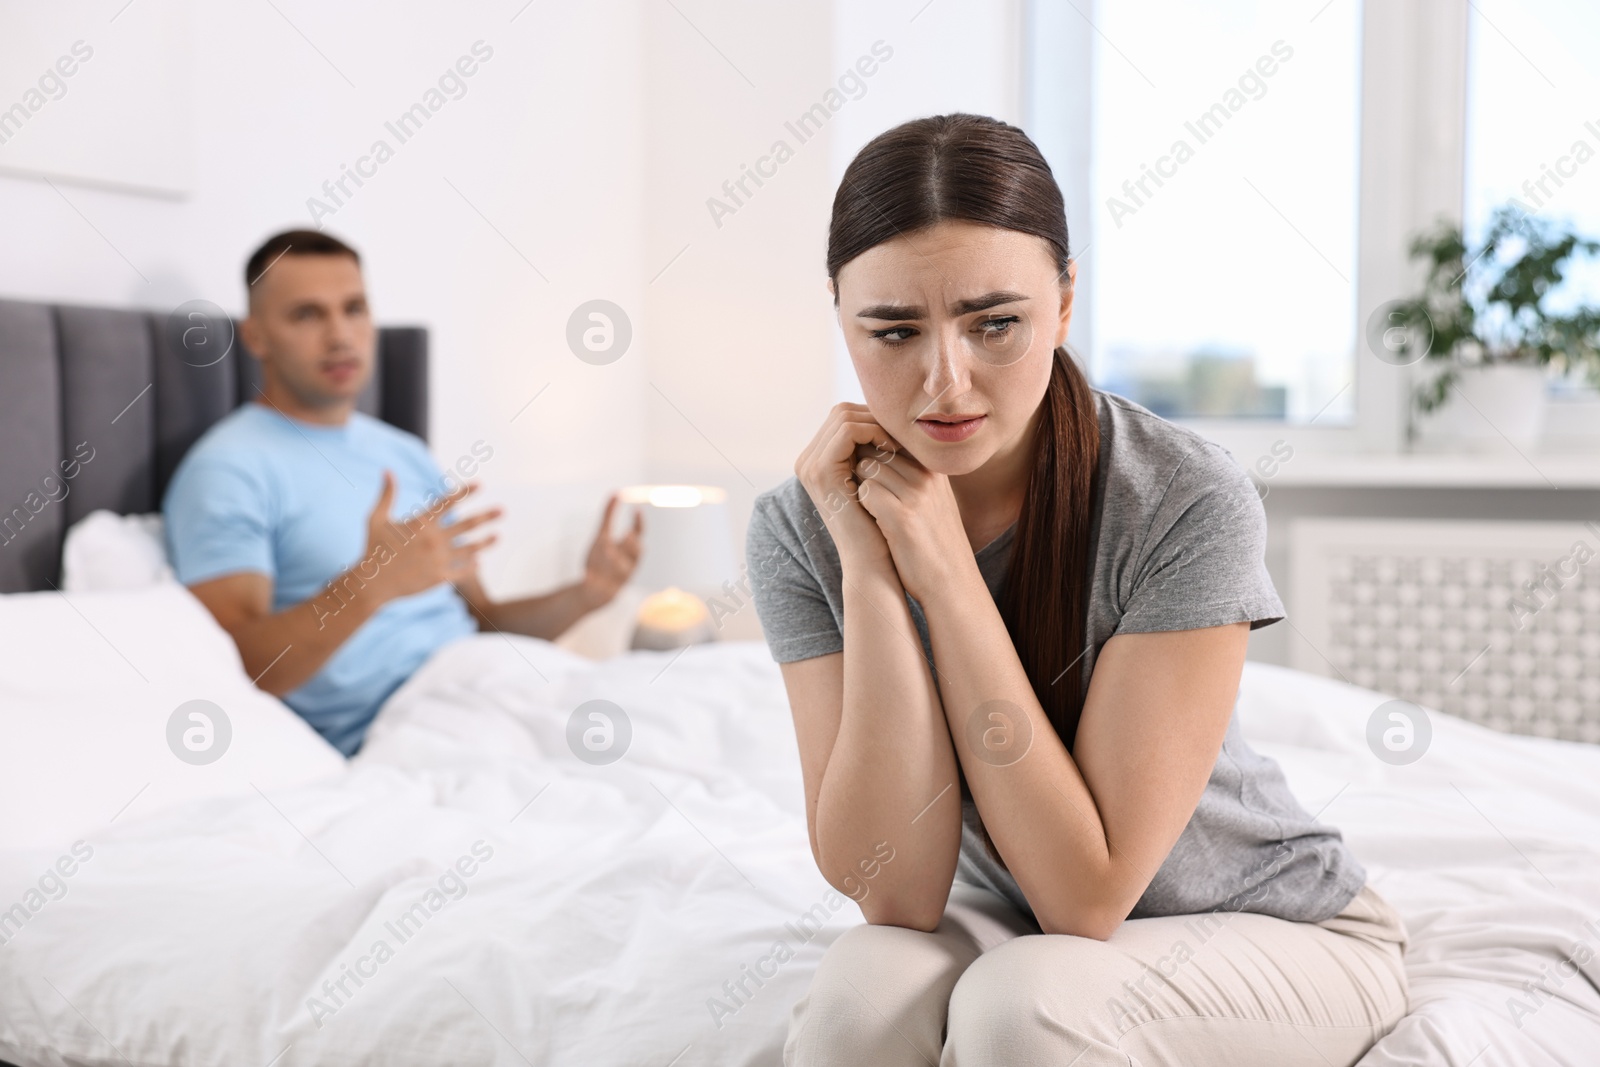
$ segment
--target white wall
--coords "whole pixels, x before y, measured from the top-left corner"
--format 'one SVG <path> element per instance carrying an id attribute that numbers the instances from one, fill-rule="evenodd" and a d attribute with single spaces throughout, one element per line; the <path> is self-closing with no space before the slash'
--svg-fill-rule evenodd
<path id="1" fill-rule="evenodd" d="M 448 6 L 417 2 L 331 6 L 290 0 L 270 4 L 208 5 L 142 0 L 111 21 L 119 2 L 85 6 L 77 30 L 108 68 L 121 42 L 165 7 L 185 7 L 192 24 L 187 59 L 192 66 L 194 191 L 186 200 L 160 198 L 0 176 L 0 209 L 11 254 L 0 259 L 0 295 L 167 308 L 197 297 L 243 311 L 243 259 L 269 232 L 311 222 L 306 201 L 383 136 L 396 152 L 324 225 L 361 249 L 379 321 L 427 324 L 433 341 L 432 444 L 446 462 L 482 437 L 497 448 L 483 478 L 496 494 L 533 506 L 542 499 L 530 487 L 564 483 L 588 487 L 569 502 L 590 527 L 604 485 L 639 479 L 646 450 L 640 358 L 596 368 L 574 359 L 563 339 L 571 308 L 597 294 L 633 305 L 642 286 L 640 6 L 633 0 L 534 5 L 511 21 L 523 2 Z M 404 145 L 383 129 L 479 39 L 494 53 L 447 103 Z M 501 548 L 489 569 L 516 583 L 554 578 L 549 513 L 508 523 L 521 549 Z M 75 76 L 64 104 L 116 93 L 115 81 L 92 82 L 93 60 Z M 17 145 L 53 116 L 48 106 L 18 135 Z M 510 416 L 548 382 L 547 392 L 513 424 Z M 13 99 L 10 72 L 0 79 L 0 99 Z"/>

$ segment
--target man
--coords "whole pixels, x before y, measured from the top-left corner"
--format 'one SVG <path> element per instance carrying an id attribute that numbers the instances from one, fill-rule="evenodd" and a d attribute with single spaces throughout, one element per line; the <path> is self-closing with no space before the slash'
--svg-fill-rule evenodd
<path id="1" fill-rule="evenodd" d="M 258 687 L 281 697 L 342 753 L 355 754 L 380 704 L 440 646 L 481 628 L 553 639 L 589 612 L 609 602 L 633 573 L 640 553 L 642 518 L 618 541 L 608 533 L 618 497 L 609 498 L 581 580 L 542 596 L 506 602 L 491 601 L 478 580 L 477 557 L 495 536 L 466 536 L 500 516 L 499 508 L 451 522 L 450 510 L 476 489 L 475 483 L 450 485 L 420 439 L 355 410 L 358 397 L 374 370 L 376 338 L 357 252 L 320 231 L 289 231 L 271 238 L 252 255 L 245 270 L 250 304 L 239 335 L 261 364 L 264 383 L 257 396 L 211 427 L 182 460 L 163 500 L 169 551 L 177 575 L 230 633 Z M 459 471 L 476 470 L 465 456 Z M 493 449 L 473 447 L 480 460 Z"/>

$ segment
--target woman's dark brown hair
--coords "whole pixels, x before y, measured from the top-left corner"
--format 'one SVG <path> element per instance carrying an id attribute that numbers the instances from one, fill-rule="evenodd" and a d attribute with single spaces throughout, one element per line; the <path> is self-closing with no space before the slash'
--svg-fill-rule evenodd
<path id="1" fill-rule="evenodd" d="M 911 120 L 869 141 L 847 168 L 833 204 L 827 255 L 828 276 L 835 281 L 841 268 L 860 254 L 899 235 L 908 235 L 944 220 L 963 220 L 1038 236 L 1049 245 L 1061 278 L 1067 277 L 1070 249 L 1063 198 L 1043 155 L 1021 129 L 991 118 L 962 113 Z M 1096 405 L 1087 379 L 1065 348 L 1057 347 L 1035 443 L 1035 457 L 998 606 L 1036 697 L 1067 748 L 1072 749 L 1083 704 L 1090 541 L 1100 439 Z M 990 855 L 1004 866 L 986 829 L 981 833 Z"/>

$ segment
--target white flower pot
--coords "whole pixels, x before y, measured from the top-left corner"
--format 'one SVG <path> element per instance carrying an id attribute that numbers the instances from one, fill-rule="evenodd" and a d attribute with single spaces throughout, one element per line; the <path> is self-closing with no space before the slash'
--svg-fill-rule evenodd
<path id="1" fill-rule="evenodd" d="M 1497 451 L 1503 449 L 1507 440 L 1520 451 L 1536 449 L 1542 433 L 1546 406 L 1546 369 L 1538 365 L 1492 364 L 1463 368 L 1455 387 L 1448 392 L 1444 411 L 1447 435 L 1459 446 L 1474 451 Z"/>

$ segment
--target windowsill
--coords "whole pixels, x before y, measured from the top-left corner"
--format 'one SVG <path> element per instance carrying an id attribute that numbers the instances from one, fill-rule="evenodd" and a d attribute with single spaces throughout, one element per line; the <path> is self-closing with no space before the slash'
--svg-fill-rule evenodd
<path id="1" fill-rule="evenodd" d="M 1600 456 L 1594 453 L 1564 452 L 1560 453 L 1528 452 L 1525 458 L 1514 453 L 1506 455 L 1478 455 L 1459 453 L 1409 453 L 1393 455 L 1340 455 L 1297 452 L 1292 459 L 1280 465 L 1272 477 L 1258 480 L 1271 488 L 1481 488 L 1591 490 L 1600 489 Z"/>
<path id="2" fill-rule="evenodd" d="M 1546 405 L 1543 432 L 1536 447 L 1513 447 L 1506 439 L 1493 437 L 1468 443 L 1426 424 L 1411 448 L 1390 451 L 1352 424 L 1333 426 L 1229 420 L 1172 420 L 1225 447 L 1261 486 L 1292 488 L 1442 488 L 1465 489 L 1600 490 L 1600 400 L 1552 397 Z"/>

